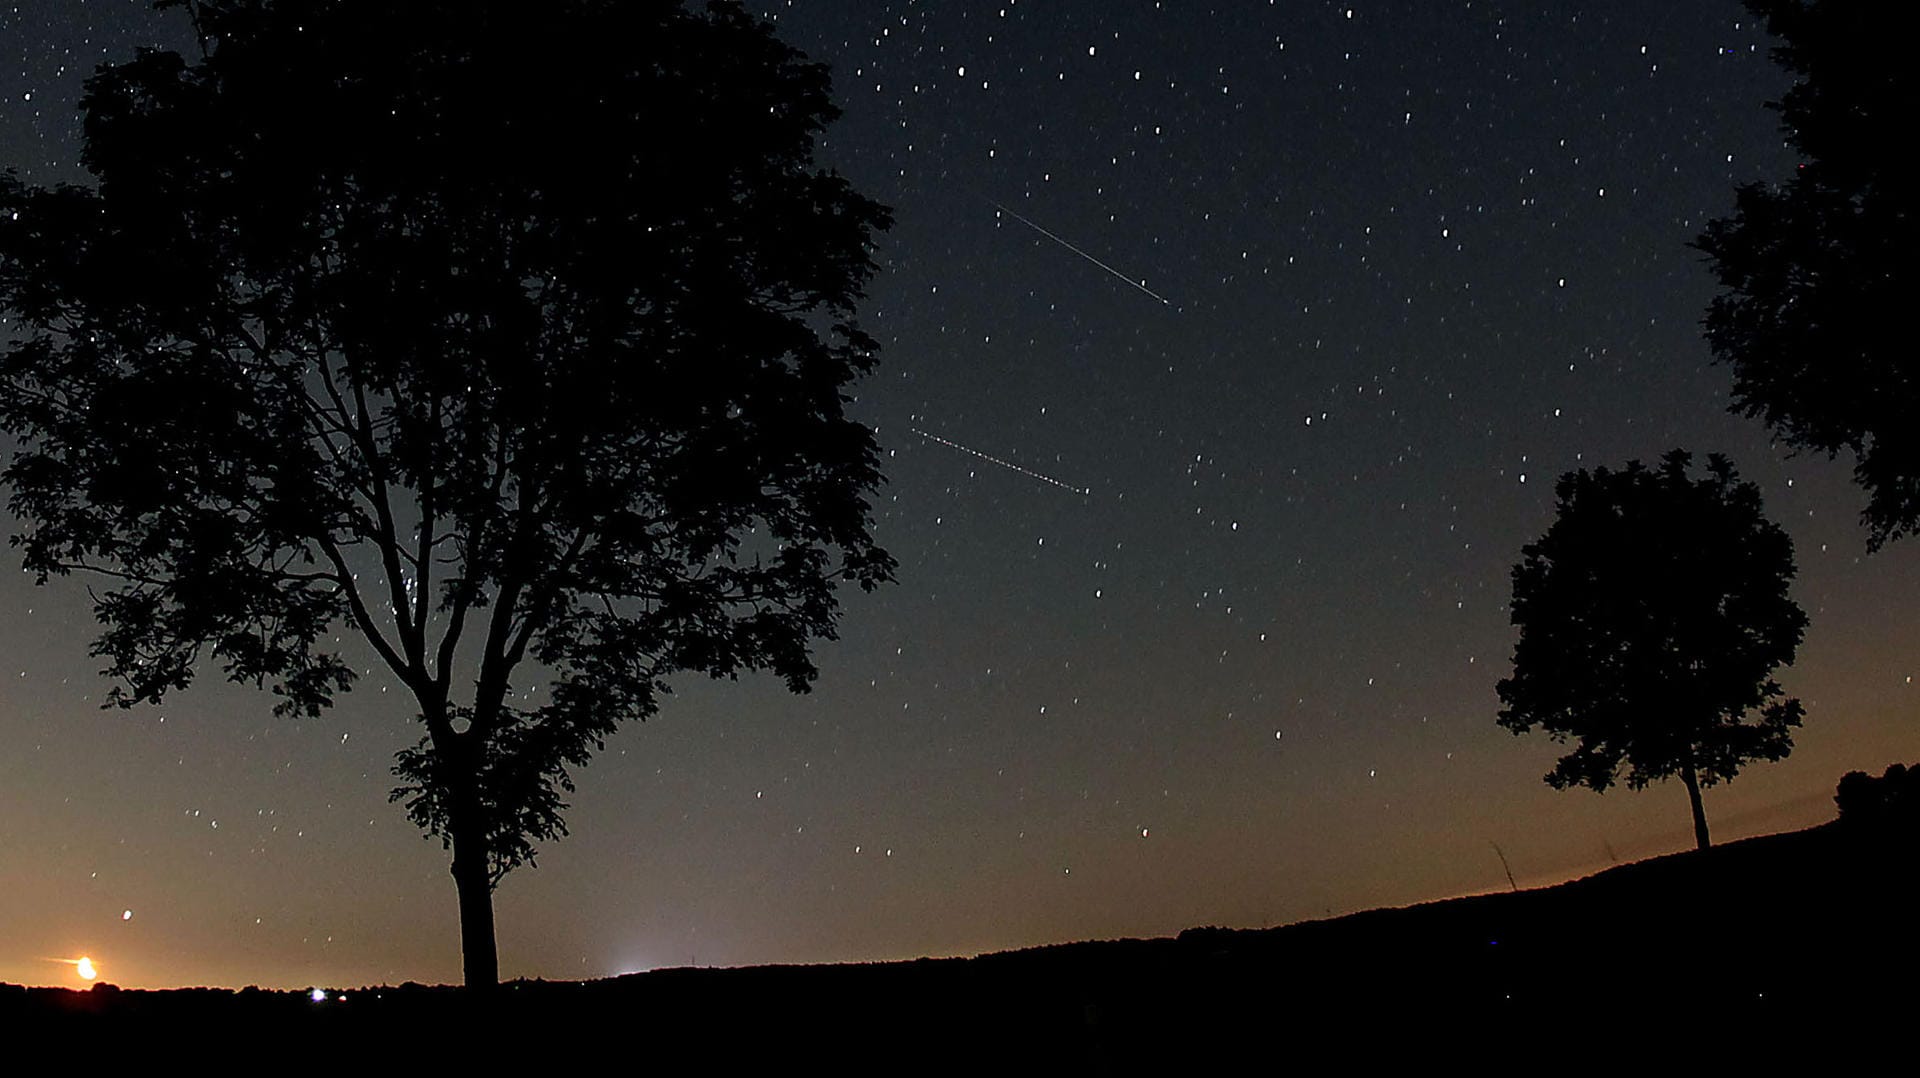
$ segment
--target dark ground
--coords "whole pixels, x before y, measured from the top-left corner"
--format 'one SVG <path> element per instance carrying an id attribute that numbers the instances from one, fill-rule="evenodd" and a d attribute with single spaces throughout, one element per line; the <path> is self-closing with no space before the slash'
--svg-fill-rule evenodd
<path id="1" fill-rule="evenodd" d="M 1458 899 L 1264 930 L 1191 929 L 1172 939 L 1077 943 L 975 957 L 882 964 L 662 970 L 595 982 L 511 982 L 486 999 L 443 987 L 367 988 L 319 1005 L 299 992 L 0 988 L 0 1028 L 9 1039 L 168 1059 L 283 1061 L 303 1070 L 349 1064 L 408 1072 L 469 1059 L 499 1070 L 526 1059 L 570 1071 L 589 1070 L 811 1071 L 820 1062 L 837 1072 L 1146 1073 L 1277 1071 L 1308 1060 L 1310 1073 L 1412 1056 L 1477 1061 L 1487 1070 L 1628 1070 L 1679 1044 L 1689 1056 L 1727 1059 L 1805 1048 L 1863 1061 L 1903 1047 L 1920 994 L 1920 943 L 1914 932 L 1920 837 L 1912 828 L 1834 824 L 1635 863 L 1553 888 Z"/>

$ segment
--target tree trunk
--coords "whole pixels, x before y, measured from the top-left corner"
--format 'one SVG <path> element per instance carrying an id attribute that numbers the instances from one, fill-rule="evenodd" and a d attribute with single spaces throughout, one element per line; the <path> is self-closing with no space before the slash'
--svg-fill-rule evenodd
<path id="1" fill-rule="evenodd" d="M 499 974 L 487 850 L 483 830 L 476 834 L 469 834 L 481 825 L 467 820 L 451 820 L 454 857 L 451 868 L 457 887 L 465 984 L 470 989 L 488 989 L 498 984 Z"/>
<path id="2" fill-rule="evenodd" d="M 1698 780 L 1693 764 L 1689 761 L 1683 765 L 1681 774 L 1690 798 L 1697 848 L 1701 850 L 1709 849 L 1710 844 L 1708 827 L 1704 813 Z"/>

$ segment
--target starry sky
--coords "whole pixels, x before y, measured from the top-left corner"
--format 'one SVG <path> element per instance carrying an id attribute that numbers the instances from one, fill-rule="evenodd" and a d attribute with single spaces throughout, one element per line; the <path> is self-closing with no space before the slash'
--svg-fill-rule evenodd
<path id="1" fill-rule="evenodd" d="M 845 598 L 841 640 L 820 645 L 816 691 L 793 697 L 772 677 L 681 681 L 655 721 L 623 731 L 579 778 L 565 838 L 496 893 L 502 976 L 590 977 L 663 966 L 877 960 L 1288 921 L 1496 889 L 1549 883 L 1692 845 L 1684 789 L 1554 792 L 1540 781 L 1562 749 L 1497 728 L 1495 683 L 1510 670 L 1509 568 L 1551 521 L 1557 474 L 1683 448 L 1729 454 L 1795 540 L 1809 634 L 1784 683 L 1809 712 L 1792 757 L 1706 792 L 1716 841 L 1822 822 L 1840 773 L 1920 759 L 1920 543 L 1867 554 L 1848 460 L 1788 457 L 1756 422 L 1726 414 L 1729 372 L 1712 364 L 1697 324 L 1715 285 L 1689 242 L 1746 181 L 1786 177 L 1794 164 L 1764 103 L 1786 88 L 1762 30 L 1734 0 L 1493 3 L 1482 0 L 940 0 L 755 0 L 785 40 L 832 67 L 844 116 L 829 132 L 822 159 L 897 212 L 862 319 L 884 348 L 855 408 L 880 434 L 889 481 L 876 499 L 877 537 L 901 562 L 894 586 Z M 16 570 L 0 586 L 0 982 L 73 983 L 56 958 L 91 954 L 104 978 L 127 986 L 368 984 L 459 979 L 458 929 L 446 855 L 386 802 L 393 753 L 417 737 L 398 686 L 375 669 L 322 720 L 275 720 L 270 697 L 208 676 L 159 707 L 105 711 L 84 580 L 37 586 Z M 143 43 L 188 48 L 183 19 L 137 0 L 0 1 L 0 164 L 37 183 L 78 181 L 80 80 Z"/>

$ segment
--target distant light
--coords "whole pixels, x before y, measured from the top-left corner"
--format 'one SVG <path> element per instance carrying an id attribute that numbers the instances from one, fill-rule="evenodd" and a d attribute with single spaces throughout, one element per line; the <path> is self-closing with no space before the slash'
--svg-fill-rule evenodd
<path id="1" fill-rule="evenodd" d="M 314 1002 L 319 1003 L 327 1001 L 327 994 L 325 990 L 320 988 L 313 988 L 309 994 L 309 998 Z"/>
<path id="2" fill-rule="evenodd" d="M 76 973 L 82 980 L 93 981 L 98 975 L 97 970 L 89 957 L 83 956 L 76 961 Z"/>
<path id="3" fill-rule="evenodd" d="M 123 921 L 130 921 L 133 914 L 129 908 L 123 911 L 122 918 Z"/>

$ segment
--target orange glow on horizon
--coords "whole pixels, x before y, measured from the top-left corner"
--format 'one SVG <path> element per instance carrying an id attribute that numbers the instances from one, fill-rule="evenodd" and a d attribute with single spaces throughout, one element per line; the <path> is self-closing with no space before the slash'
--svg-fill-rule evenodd
<path id="1" fill-rule="evenodd" d="M 82 980 L 90 982 L 96 980 L 99 975 L 98 968 L 90 956 L 84 955 L 77 958 L 46 958 L 42 961 L 57 962 L 74 967 L 75 974 Z"/>

